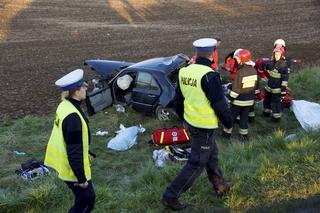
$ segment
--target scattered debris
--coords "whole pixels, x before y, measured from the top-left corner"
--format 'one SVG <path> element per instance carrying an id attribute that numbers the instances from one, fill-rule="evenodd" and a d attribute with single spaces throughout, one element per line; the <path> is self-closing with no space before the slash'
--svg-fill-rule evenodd
<path id="1" fill-rule="evenodd" d="M 163 149 L 159 150 L 154 150 L 153 153 L 153 159 L 155 163 L 155 166 L 159 168 L 163 168 L 165 165 L 165 160 L 169 158 L 169 154 L 164 147 Z"/>
<path id="2" fill-rule="evenodd" d="M 291 134 L 287 135 L 284 139 L 286 141 L 293 141 L 298 139 L 297 135 L 295 134 Z"/>
<path id="3" fill-rule="evenodd" d="M 24 152 L 14 151 L 14 153 L 18 156 L 22 156 L 27 154 Z"/>
<path id="4" fill-rule="evenodd" d="M 100 130 L 96 132 L 95 135 L 98 136 L 104 136 L 108 135 L 108 131 L 102 131 Z"/>
<path id="5" fill-rule="evenodd" d="M 119 104 L 115 105 L 114 105 L 116 109 L 117 112 L 123 112 L 124 114 L 125 110 L 125 107 Z"/>
<path id="6" fill-rule="evenodd" d="M 50 174 L 50 172 L 46 166 L 44 166 L 43 162 L 41 162 L 34 158 L 30 159 L 29 159 L 22 164 L 21 165 L 19 169 L 15 171 L 16 175 L 19 176 L 25 180 L 31 180 L 31 181 L 43 176 L 46 176 Z"/>

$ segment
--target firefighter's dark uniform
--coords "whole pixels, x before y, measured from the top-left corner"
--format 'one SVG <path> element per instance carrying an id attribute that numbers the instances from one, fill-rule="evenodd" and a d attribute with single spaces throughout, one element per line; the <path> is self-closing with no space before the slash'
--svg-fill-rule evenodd
<path id="1" fill-rule="evenodd" d="M 200 57 L 196 59 L 196 63 L 180 70 L 179 75 L 179 84 L 177 88 L 174 106 L 179 117 L 183 120 L 190 133 L 192 144 L 191 154 L 186 164 L 164 193 L 163 198 L 166 202 L 173 202 L 179 198 L 181 194 L 191 187 L 195 179 L 200 175 L 205 167 L 209 180 L 212 184 L 215 191 L 219 194 L 225 193 L 227 185 L 218 166 L 218 152 L 214 136 L 214 131 L 218 126 L 218 118 L 226 128 L 232 128 L 232 118 L 231 113 L 225 100 L 219 74 L 211 70 L 210 66 L 212 62 L 206 58 Z"/>
<path id="2" fill-rule="evenodd" d="M 232 82 L 232 87 L 229 96 L 231 103 L 231 111 L 234 120 L 238 115 L 240 116 L 239 127 L 239 132 L 240 136 L 246 137 L 248 134 L 248 118 L 250 113 L 253 114 L 254 97 L 257 89 L 258 89 L 258 76 L 255 70 L 252 66 L 246 65 L 239 65 L 237 73 L 236 73 Z"/>
<path id="3" fill-rule="evenodd" d="M 270 63 L 263 63 L 262 66 L 266 66 L 265 67 L 269 74 L 267 86 L 265 87 L 266 95 L 263 103 L 264 107 L 264 115 L 269 117 L 271 113 L 272 115 L 272 120 L 278 122 L 276 121 L 280 121 L 281 117 L 281 95 L 285 95 L 285 91 L 288 84 L 288 67 L 286 62 L 284 58 L 283 58 L 278 61 L 273 61 Z"/>

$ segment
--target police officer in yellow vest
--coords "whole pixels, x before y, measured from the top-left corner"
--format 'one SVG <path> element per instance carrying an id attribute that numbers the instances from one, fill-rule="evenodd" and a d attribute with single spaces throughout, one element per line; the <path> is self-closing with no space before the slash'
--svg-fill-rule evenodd
<path id="1" fill-rule="evenodd" d="M 176 92 L 174 107 L 177 114 L 184 122 L 190 133 L 192 142 L 191 149 L 191 154 L 186 164 L 170 185 L 167 188 L 162 197 L 161 202 L 166 206 L 174 210 L 179 210 L 187 207 L 185 204 L 180 203 L 178 199 L 183 192 L 190 188 L 195 180 L 201 173 L 205 169 L 215 192 L 219 197 L 230 190 L 231 182 L 224 180 L 222 173 L 218 166 L 218 152 L 213 131 L 218 128 L 218 118 L 227 129 L 232 128 L 232 117 L 224 96 L 219 74 L 210 68 L 213 62 L 213 58 L 212 54 L 217 42 L 215 39 L 207 38 L 195 40 L 193 44 L 196 49 L 196 63 L 190 65 L 184 68 L 179 71 L 179 83 Z"/>
<path id="2" fill-rule="evenodd" d="M 95 155 L 89 152 L 90 136 L 90 132 L 87 118 L 80 107 L 81 103 L 86 97 L 87 84 L 84 82 L 83 77 L 84 71 L 81 69 L 77 69 L 64 76 L 54 83 L 63 90 L 62 95 L 62 100 L 56 111 L 53 129 L 47 147 L 44 165 L 54 168 L 58 173 L 58 177 L 63 180 L 72 191 L 75 197 L 74 204 L 69 211 L 70 213 L 89 212 L 93 209 L 95 201 L 95 194 L 91 180 L 90 158 Z"/>

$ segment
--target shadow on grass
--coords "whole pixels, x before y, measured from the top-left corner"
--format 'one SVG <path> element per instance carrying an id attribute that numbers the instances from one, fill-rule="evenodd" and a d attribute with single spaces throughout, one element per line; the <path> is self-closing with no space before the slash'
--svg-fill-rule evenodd
<path id="1" fill-rule="evenodd" d="M 285 202 L 275 203 L 271 205 L 259 206 L 261 207 L 254 208 L 247 211 L 249 213 L 254 213 L 258 212 L 262 213 L 271 212 L 280 212 L 301 213 L 308 213 L 319 212 L 320 210 L 320 194 L 317 194 L 317 195 L 310 197 L 307 199 L 291 199 Z"/>

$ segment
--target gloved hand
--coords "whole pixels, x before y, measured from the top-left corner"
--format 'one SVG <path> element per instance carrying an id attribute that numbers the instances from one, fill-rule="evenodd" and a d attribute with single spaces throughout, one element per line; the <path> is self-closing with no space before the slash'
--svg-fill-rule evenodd
<path id="1" fill-rule="evenodd" d="M 265 98 L 265 94 L 264 91 L 260 91 L 255 97 L 256 100 L 260 101 L 264 99 Z"/>
<path id="2" fill-rule="evenodd" d="M 226 83 L 228 84 L 224 84 L 222 85 L 223 91 L 225 95 L 229 95 L 231 90 L 232 83 Z"/>

